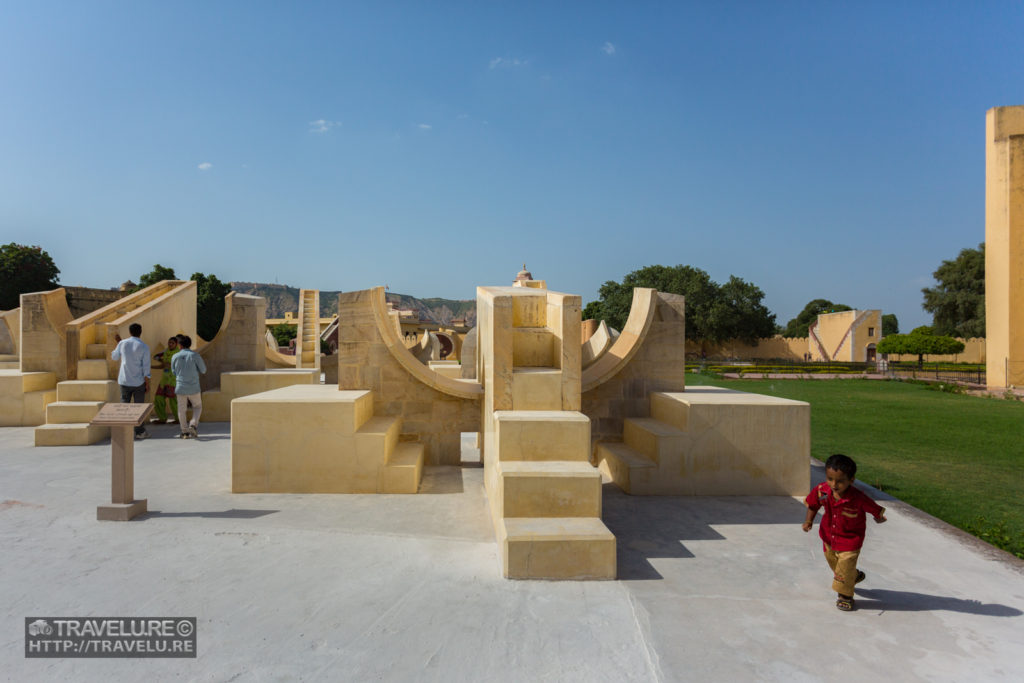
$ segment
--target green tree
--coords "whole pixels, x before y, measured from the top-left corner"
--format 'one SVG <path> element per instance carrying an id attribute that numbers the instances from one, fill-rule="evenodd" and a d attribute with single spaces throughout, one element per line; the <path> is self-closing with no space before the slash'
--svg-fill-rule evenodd
<path id="1" fill-rule="evenodd" d="M 897 334 L 899 333 L 899 326 L 897 316 L 894 314 L 883 314 L 881 319 L 882 327 L 882 335 L 885 336 Z"/>
<path id="2" fill-rule="evenodd" d="M 289 345 L 289 341 L 297 337 L 297 325 L 286 323 L 280 323 L 270 327 L 270 332 L 274 337 L 279 347 L 285 347 Z"/>
<path id="3" fill-rule="evenodd" d="M 653 265 L 628 273 L 621 283 L 607 280 L 599 290 L 599 300 L 588 303 L 584 311 L 584 318 L 604 319 L 611 327 L 622 330 L 627 320 L 635 287 L 652 288 L 662 292 L 680 294 L 686 298 L 686 337 L 699 342 L 715 342 L 736 338 L 752 341 L 775 332 L 775 317 L 761 303 L 765 293 L 754 285 L 734 276 L 724 285 L 716 284 L 705 271 L 690 266 L 678 265 L 672 267 Z"/>
<path id="4" fill-rule="evenodd" d="M 963 248 L 955 260 L 944 260 L 933 275 L 938 284 L 933 287 L 921 289 L 924 296 L 923 309 L 933 315 L 933 328 L 936 334 L 967 338 L 985 336 L 985 243 L 980 243 L 977 249 Z"/>
<path id="5" fill-rule="evenodd" d="M 40 247 L 20 245 L 13 242 L 0 247 L 0 310 L 11 310 L 20 306 L 20 294 L 51 290 L 58 286 L 60 272 L 50 255 Z"/>
<path id="6" fill-rule="evenodd" d="M 196 272 L 189 278 L 197 282 L 197 332 L 199 336 L 208 341 L 212 340 L 216 335 L 222 323 L 225 309 L 225 298 L 231 290 L 230 284 L 223 283 L 214 274 L 206 275 L 200 272 Z"/>
<path id="7" fill-rule="evenodd" d="M 138 285 L 135 291 L 143 289 L 164 280 L 175 280 L 177 279 L 173 268 L 165 267 L 159 264 L 155 264 L 152 271 L 140 276 Z"/>
<path id="8" fill-rule="evenodd" d="M 923 365 L 923 355 L 939 355 L 956 354 L 962 352 L 966 346 L 962 342 L 949 336 L 934 334 L 933 328 L 929 326 L 920 326 L 908 334 L 895 334 L 884 337 L 877 345 L 877 352 L 887 354 L 918 354 L 918 366 Z"/>
<path id="9" fill-rule="evenodd" d="M 803 338 L 809 336 L 809 326 L 816 321 L 819 314 L 852 310 L 849 306 L 842 304 L 836 304 L 826 299 L 816 299 L 809 302 L 796 317 L 790 320 L 782 332 L 782 336 L 789 338 Z"/>

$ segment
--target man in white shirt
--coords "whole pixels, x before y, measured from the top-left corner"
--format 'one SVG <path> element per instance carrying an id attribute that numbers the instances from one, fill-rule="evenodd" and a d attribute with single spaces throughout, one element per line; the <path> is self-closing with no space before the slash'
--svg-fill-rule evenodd
<path id="1" fill-rule="evenodd" d="M 118 344 L 111 355 L 112 360 L 121 360 L 118 378 L 122 403 L 144 403 L 148 392 L 151 372 L 151 362 L 149 346 L 141 340 L 142 325 L 133 322 L 129 327 L 131 338 L 123 340 L 119 335 L 114 335 Z M 146 439 L 149 435 L 144 426 L 135 426 L 135 438 L 139 440 Z"/>

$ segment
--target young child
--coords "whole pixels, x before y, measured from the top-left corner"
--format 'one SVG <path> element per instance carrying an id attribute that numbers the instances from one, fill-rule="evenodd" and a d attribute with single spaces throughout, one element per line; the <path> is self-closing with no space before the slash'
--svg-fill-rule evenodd
<path id="1" fill-rule="evenodd" d="M 815 487 L 804 500 L 808 510 L 802 528 L 807 533 L 812 527 L 816 513 L 821 507 L 825 509 L 819 528 L 819 535 L 822 540 L 825 558 L 834 574 L 832 589 L 838 593 L 837 608 L 843 611 L 854 610 L 854 585 L 864 580 L 865 573 L 857 570 L 857 562 L 866 532 L 866 513 L 870 513 L 878 524 L 885 522 L 884 509 L 853 485 L 856 472 L 856 463 L 846 455 L 834 454 L 826 462 L 826 482 Z"/>

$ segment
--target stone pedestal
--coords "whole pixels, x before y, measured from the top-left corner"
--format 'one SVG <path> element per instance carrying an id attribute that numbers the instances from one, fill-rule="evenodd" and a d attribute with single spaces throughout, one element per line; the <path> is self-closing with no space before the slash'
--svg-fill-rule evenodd
<path id="1" fill-rule="evenodd" d="M 140 404 L 121 404 L 107 403 L 96 415 L 90 424 L 110 427 L 111 437 L 111 504 L 97 506 L 97 521 L 127 521 L 147 511 L 147 499 L 134 499 L 134 428 L 143 424 L 151 412 L 154 405 L 148 403 Z"/>

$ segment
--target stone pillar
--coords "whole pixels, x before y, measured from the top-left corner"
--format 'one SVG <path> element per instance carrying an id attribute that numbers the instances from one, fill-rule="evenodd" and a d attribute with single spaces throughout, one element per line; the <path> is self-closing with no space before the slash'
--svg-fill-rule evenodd
<path id="1" fill-rule="evenodd" d="M 986 351 L 987 385 L 992 388 L 1024 385 L 1024 106 L 990 108 L 986 116 L 986 248 L 985 275 L 986 307 Z"/>

